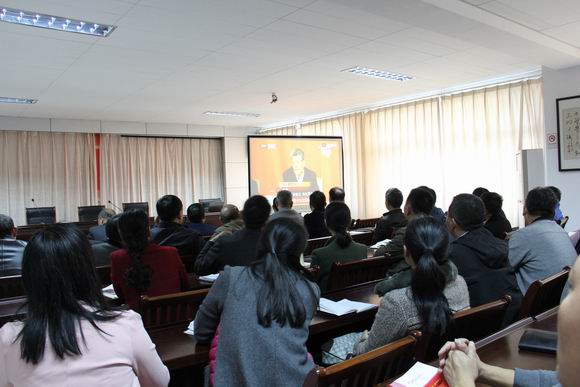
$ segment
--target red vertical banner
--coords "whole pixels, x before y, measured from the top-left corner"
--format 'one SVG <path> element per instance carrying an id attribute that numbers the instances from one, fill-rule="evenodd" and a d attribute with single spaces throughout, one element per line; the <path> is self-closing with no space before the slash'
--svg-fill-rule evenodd
<path id="1" fill-rule="evenodd" d="M 96 177 L 97 199 L 99 204 L 101 201 L 101 173 L 100 166 L 101 168 L 100 161 L 100 150 L 101 138 L 100 134 L 95 134 L 95 150 L 96 172 Z"/>

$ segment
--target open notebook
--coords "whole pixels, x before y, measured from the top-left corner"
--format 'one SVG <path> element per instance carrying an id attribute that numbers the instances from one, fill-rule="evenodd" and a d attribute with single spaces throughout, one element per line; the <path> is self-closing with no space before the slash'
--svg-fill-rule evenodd
<path id="1" fill-rule="evenodd" d="M 333 301 L 325 298 L 321 298 L 319 305 L 319 310 L 325 313 L 332 314 L 338 316 L 340 316 L 351 313 L 356 313 L 377 308 L 377 306 L 373 304 L 366 303 L 353 301 L 347 299 L 343 299 L 339 301 Z"/>

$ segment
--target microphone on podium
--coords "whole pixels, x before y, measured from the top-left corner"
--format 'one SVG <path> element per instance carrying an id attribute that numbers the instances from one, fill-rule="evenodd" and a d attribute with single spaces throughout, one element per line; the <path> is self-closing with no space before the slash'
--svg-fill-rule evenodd
<path id="1" fill-rule="evenodd" d="M 121 208 L 117 206 L 109 200 L 108 199 L 108 204 L 109 204 L 117 210 L 121 212 L 123 212 L 122 208 Z"/>
<path id="2" fill-rule="evenodd" d="M 34 204 L 35 208 L 39 208 L 38 207 L 36 203 L 34 198 L 31 198 L 32 203 Z"/>

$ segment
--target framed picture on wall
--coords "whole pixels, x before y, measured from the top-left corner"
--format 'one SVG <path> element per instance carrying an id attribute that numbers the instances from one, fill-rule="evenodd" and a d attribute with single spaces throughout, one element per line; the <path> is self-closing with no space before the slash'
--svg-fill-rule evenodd
<path id="1" fill-rule="evenodd" d="M 558 149 L 559 171 L 567 171 L 580 170 L 580 95 L 571 97 L 561 98 L 556 100 L 558 116 L 557 128 L 558 130 Z"/>

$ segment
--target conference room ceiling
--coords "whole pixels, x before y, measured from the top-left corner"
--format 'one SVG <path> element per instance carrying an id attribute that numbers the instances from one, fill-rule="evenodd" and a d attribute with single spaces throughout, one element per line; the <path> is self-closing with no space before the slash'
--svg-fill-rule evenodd
<path id="1" fill-rule="evenodd" d="M 423 0 L 38 0 L 2 0 L 2 6 L 115 25 L 117 29 L 106 38 L 0 23 L 1 73 L 0 96 L 39 99 L 35 105 L 0 105 L 0 115 L 239 126 L 262 126 L 305 119 L 314 115 L 371 104 L 390 99 L 533 70 L 540 67 L 563 68 L 580 64 L 580 0 Z M 355 66 L 362 66 L 414 76 L 412 81 L 398 82 L 359 76 L 340 71 Z M 205 111 L 220 111 L 258 113 L 261 117 L 228 117 L 204 115 Z M 278 102 L 270 105 L 271 92 L 277 92 Z"/>

